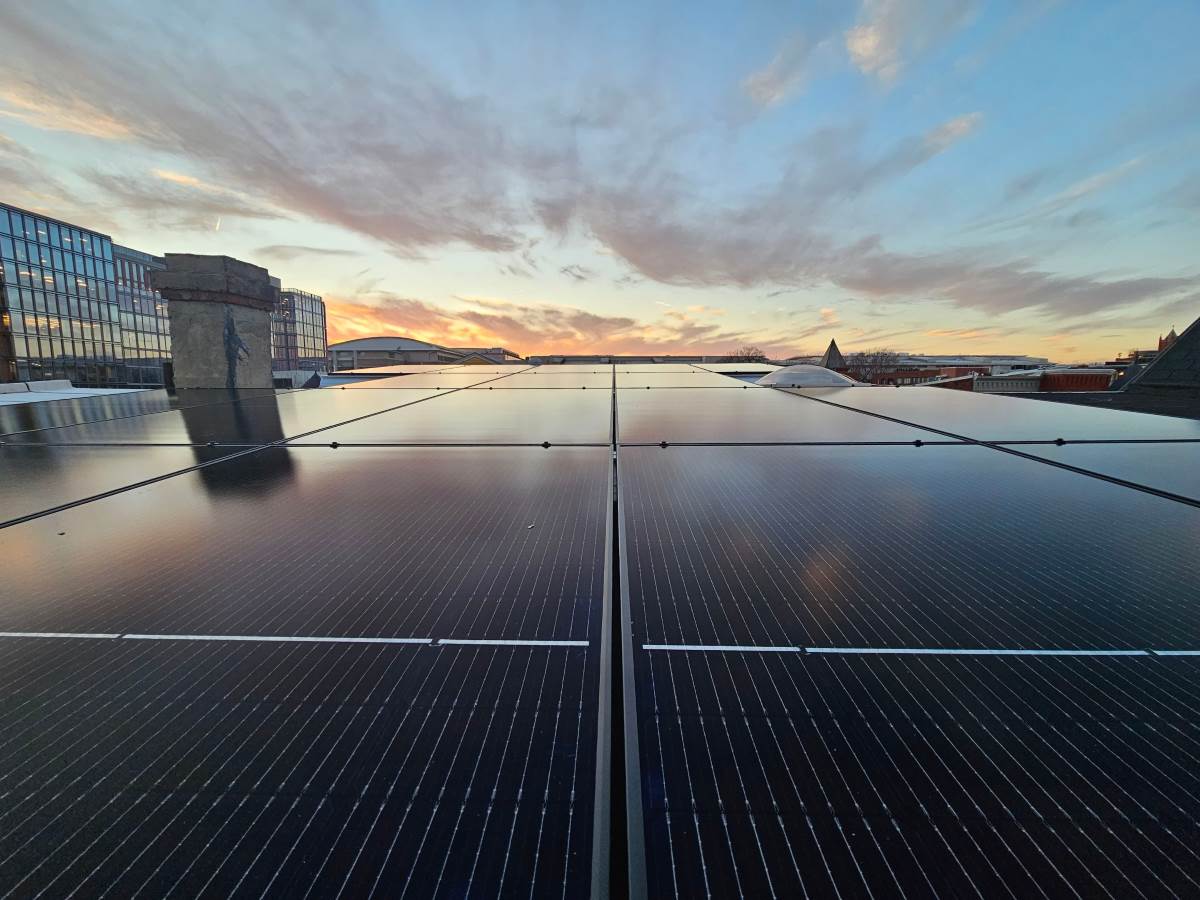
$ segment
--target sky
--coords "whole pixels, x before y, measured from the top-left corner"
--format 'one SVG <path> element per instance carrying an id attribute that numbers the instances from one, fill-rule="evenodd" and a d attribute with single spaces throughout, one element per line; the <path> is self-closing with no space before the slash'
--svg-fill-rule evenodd
<path id="1" fill-rule="evenodd" d="M 265 266 L 287 286 L 322 294 L 328 306 L 330 341 L 391 333 L 456 346 L 504 346 L 519 353 L 722 353 L 753 343 L 775 358 L 818 353 L 835 337 L 844 351 L 882 347 L 915 353 L 1022 353 L 1068 363 L 1105 360 L 1200 317 L 1200 3 L 1086 0 L 839 0 L 835 2 L 483 2 L 375 3 L 358 0 L 111 2 L 51 0 L 0 6 L 0 200 L 111 234 L 116 242 L 149 252 L 220 253 Z"/>

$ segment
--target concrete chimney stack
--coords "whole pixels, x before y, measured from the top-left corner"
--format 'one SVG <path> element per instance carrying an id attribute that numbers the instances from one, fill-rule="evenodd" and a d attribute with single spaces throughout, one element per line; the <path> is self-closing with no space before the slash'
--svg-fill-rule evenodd
<path id="1" fill-rule="evenodd" d="M 266 269 L 228 257 L 187 254 L 165 254 L 166 269 L 150 273 L 153 286 L 168 302 L 176 388 L 272 389 L 271 317 L 279 292 Z"/>

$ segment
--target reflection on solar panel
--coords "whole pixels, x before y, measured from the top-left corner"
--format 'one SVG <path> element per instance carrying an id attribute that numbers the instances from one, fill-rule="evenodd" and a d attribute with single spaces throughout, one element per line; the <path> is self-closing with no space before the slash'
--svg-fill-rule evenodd
<path id="1" fill-rule="evenodd" d="M 1200 605 L 1200 488 L 1193 422 L 927 390 L 790 391 L 753 387 L 695 365 L 427 371 L 326 390 L 247 396 L 96 398 L 0 422 L 0 761 L 0 895 L 539 896 L 1196 895 L 1200 890 Z"/>

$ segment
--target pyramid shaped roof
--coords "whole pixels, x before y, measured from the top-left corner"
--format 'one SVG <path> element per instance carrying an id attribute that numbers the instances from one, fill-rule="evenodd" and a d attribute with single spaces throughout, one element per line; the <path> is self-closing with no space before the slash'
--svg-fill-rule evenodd
<path id="1" fill-rule="evenodd" d="M 831 339 L 830 343 L 824 354 L 819 361 L 819 365 L 825 368 L 834 369 L 845 368 L 846 364 L 845 359 L 836 344 L 835 340 Z"/>

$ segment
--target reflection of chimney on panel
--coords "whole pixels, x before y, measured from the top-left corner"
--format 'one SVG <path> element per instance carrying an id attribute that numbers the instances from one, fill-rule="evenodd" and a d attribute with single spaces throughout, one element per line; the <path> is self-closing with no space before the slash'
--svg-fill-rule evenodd
<path id="1" fill-rule="evenodd" d="M 272 278 L 266 269 L 227 257 L 186 254 L 165 254 L 166 269 L 150 273 L 154 286 L 168 302 L 173 347 L 175 387 L 182 388 L 272 389 L 271 360 L 271 316 L 278 294 L 278 281 Z"/>

